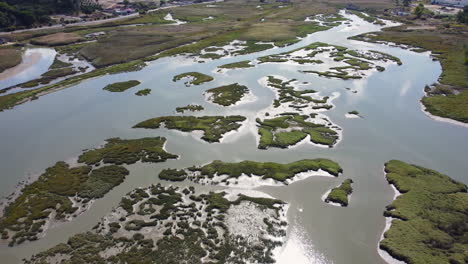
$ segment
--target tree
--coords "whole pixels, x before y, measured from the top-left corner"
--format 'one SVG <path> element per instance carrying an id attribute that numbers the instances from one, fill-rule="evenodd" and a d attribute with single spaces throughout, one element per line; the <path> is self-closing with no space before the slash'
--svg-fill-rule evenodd
<path id="1" fill-rule="evenodd" d="M 463 11 L 459 11 L 456 18 L 459 23 L 468 24 L 468 5 L 466 6 L 464 6 Z"/>
<path id="2" fill-rule="evenodd" d="M 424 6 L 421 2 L 416 8 L 415 7 L 414 14 L 415 14 L 417 18 L 421 18 L 422 14 L 423 15 L 425 7 Z"/>
<path id="3" fill-rule="evenodd" d="M 399 0 L 395 0 L 395 4 L 397 7 L 400 6 L 400 1 Z"/>
<path id="4" fill-rule="evenodd" d="M 403 0 L 403 4 L 405 7 L 409 7 L 411 3 L 411 0 Z"/>

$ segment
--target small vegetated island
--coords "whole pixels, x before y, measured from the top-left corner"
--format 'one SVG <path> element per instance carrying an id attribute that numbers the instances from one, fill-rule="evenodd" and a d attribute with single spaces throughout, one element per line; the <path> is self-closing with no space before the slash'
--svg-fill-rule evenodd
<path id="1" fill-rule="evenodd" d="M 196 72 L 186 72 L 188 73 L 184 73 L 174 76 L 172 81 L 176 82 L 182 79 L 189 79 L 185 84 L 187 87 L 193 85 L 199 85 L 204 83 L 209 82 L 214 80 L 214 78 L 208 75 L 202 73 Z"/>
<path id="2" fill-rule="evenodd" d="M 160 128 L 163 123 L 166 129 L 173 129 L 186 132 L 197 131 L 203 131 L 204 135 L 200 138 L 210 143 L 219 142 L 225 133 L 236 130 L 242 126 L 239 124 L 247 119 L 242 116 L 203 116 L 199 117 L 191 116 L 163 116 L 161 117 L 153 118 L 139 123 L 133 127 L 136 128 L 140 128 L 155 129 Z"/>
<path id="3" fill-rule="evenodd" d="M 151 93 L 151 89 L 147 88 L 145 89 L 143 89 L 136 92 L 135 95 L 140 96 L 146 96 L 150 94 Z"/>
<path id="4" fill-rule="evenodd" d="M 233 63 L 225 64 L 218 67 L 220 72 L 227 70 L 233 69 L 250 68 L 254 67 L 255 66 L 251 64 L 251 61 L 247 60 L 246 61 L 242 61 Z"/>
<path id="5" fill-rule="evenodd" d="M 190 111 L 194 112 L 196 111 L 200 111 L 204 110 L 204 107 L 200 105 L 196 104 L 189 104 L 189 105 L 181 107 L 176 107 L 176 112 L 179 113 L 184 113 L 186 111 Z"/>
<path id="6" fill-rule="evenodd" d="M 123 92 L 127 90 L 140 84 L 140 82 L 136 80 L 129 80 L 129 81 L 113 83 L 114 84 L 110 84 L 103 88 L 105 90 L 111 92 Z"/>
<path id="7" fill-rule="evenodd" d="M 338 136 L 337 132 L 321 124 L 317 124 L 305 121 L 311 116 L 306 115 L 302 115 L 295 113 L 284 113 L 282 116 L 270 119 L 265 119 L 262 121 L 257 118 L 258 130 L 260 137 L 258 148 L 263 149 L 270 147 L 286 148 L 297 144 L 308 136 L 310 137 L 310 141 L 317 144 L 325 145 L 331 147 L 337 142 Z"/>
<path id="8" fill-rule="evenodd" d="M 350 111 L 347 113 L 345 115 L 346 118 L 361 118 L 362 116 L 360 114 L 357 110 L 353 110 L 351 111 Z"/>
<path id="9" fill-rule="evenodd" d="M 209 89 L 205 92 L 206 97 L 207 95 L 207 100 L 219 105 L 226 106 L 234 105 L 242 99 L 242 97 L 250 91 L 246 86 L 238 84 L 237 82 L 233 84 L 227 85 L 215 88 Z"/>
<path id="10" fill-rule="evenodd" d="M 285 203 L 279 200 L 263 197 L 253 197 L 240 194 L 229 194 L 222 192 L 196 193 L 194 187 L 180 189 L 176 187 L 164 187 L 160 185 L 154 185 L 144 189 L 137 189 L 122 198 L 119 207 L 105 217 L 90 231 L 76 235 L 70 238 L 67 243 L 63 243 L 35 255 L 24 263 L 31 264 L 45 263 L 52 259 L 74 263 L 86 260 L 95 263 L 134 263 L 135 259 L 139 263 L 172 263 L 176 260 L 182 263 L 250 263 L 274 263 L 273 250 L 281 246 L 286 234 L 287 225 L 286 216 L 287 208 Z"/>
<path id="11" fill-rule="evenodd" d="M 353 191 L 352 185 L 353 181 L 350 179 L 345 179 L 341 185 L 335 188 L 331 189 L 327 196 L 326 195 L 325 202 L 328 203 L 336 203 L 343 207 L 347 207 L 349 202 L 349 197 Z"/>
<path id="12" fill-rule="evenodd" d="M 172 169 L 163 169 L 159 175 L 160 179 L 171 181 L 182 181 L 186 179 L 199 183 L 206 184 L 235 185 L 242 180 L 250 180 L 264 182 L 269 181 L 278 184 L 289 184 L 299 179 L 297 176 L 301 174 L 306 174 L 305 177 L 312 176 L 321 170 L 330 175 L 337 176 L 342 172 L 342 168 L 336 162 L 326 159 L 306 159 L 298 161 L 284 164 L 271 162 L 265 162 L 245 161 L 234 163 L 223 162 L 218 160 L 206 165 L 199 167 L 194 166 L 182 170 Z"/>
<path id="13" fill-rule="evenodd" d="M 329 97 L 312 97 L 316 90 L 297 90 L 290 84 L 297 80 L 286 80 L 279 76 L 269 76 L 261 81 L 264 81 L 266 86 L 274 90 L 278 97 L 274 101 L 272 107 L 268 108 L 263 116 L 256 119 L 258 130 L 260 137 L 258 147 L 260 149 L 267 149 L 268 147 L 287 148 L 300 142 L 308 136 L 313 143 L 332 147 L 337 141 L 339 137 L 337 132 L 333 129 L 340 129 L 330 122 L 324 117 L 319 118 L 318 111 L 328 110 L 333 107 L 327 104 Z M 271 116 L 270 112 L 278 112 L 275 116 Z"/>
<path id="14" fill-rule="evenodd" d="M 159 162 L 179 157 L 166 152 L 162 148 L 165 142 L 165 138 L 156 137 L 131 140 L 125 140 L 117 138 L 109 139 L 107 144 L 100 148 L 86 151 L 79 156 L 78 162 L 84 164 L 73 167 L 66 163 L 61 161 L 50 167 L 35 181 L 25 186 L 14 200 L 5 208 L 4 213 L 0 220 L 0 232 L 2 239 L 8 240 L 10 247 L 28 240 L 37 240 L 46 230 L 49 222 L 71 219 L 89 208 L 93 200 L 100 198 L 116 186 L 122 183 L 130 172 L 119 164 L 131 164 L 138 161 L 147 162 Z M 110 165 L 100 165 L 101 162 Z"/>
<path id="15" fill-rule="evenodd" d="M 300 65 L 303 64 L 323 64 L 330 65 L 329 70 L 325 71 L 302 70 L 303 73 L 314 73 L 321 76 L 344 79 L 359 79 L 366 76 L 368 70 L 375 69 L 380 72 L 386 70 L 382 65 L 392 62 L 402 65 L 401 60 L 391 55 L 376 51 L 364 51 L 352 50 L 345 47 L 319 42 L 316 42 L 307 46 L 287 52 L 258 58 L 259 63 L 291 63 Z"/>
<path id="16" fill-rule="evenodd" d="M 386 251 L 396 259 L 415 264 L 466 263 L 468 248 L 466 241 L 468 233 L 467 225 L 468 221 L 468 194 L 466 185 L 455 181 L 449 177 L 433 170 L 395 160 L 392 160 L 385 164 L 386 177 L 389 183 L 394 185 L 401 194 L 386 209 L 384 215 L 393 218 L 390 229 L 384 233 L 384 238 L 380 243 L 380 248 Z"/>

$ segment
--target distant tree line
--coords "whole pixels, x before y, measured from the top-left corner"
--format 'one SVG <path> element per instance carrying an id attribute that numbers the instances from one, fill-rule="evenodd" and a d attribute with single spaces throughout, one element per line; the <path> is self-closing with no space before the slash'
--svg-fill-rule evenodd
<path id="1" fill-rule="evenodd" d="M 30 27 L 37 24 L 42 24 L 49 23 L 50 21 L 49 15 L 60 13 L 71 13 L 78 10 L 80 7 L 78 0 L 0 0 L 0 29 L 13 30 L 17 28 L 21 28 Z"/>
<path id="2" fill-rule="evenodd" d="M 457 20 L 459 23 L 468 24 L 468 5 L 466 6 L 464 6 L 463 11 L 459 11 L 459 13 L 457 15 Z"/>

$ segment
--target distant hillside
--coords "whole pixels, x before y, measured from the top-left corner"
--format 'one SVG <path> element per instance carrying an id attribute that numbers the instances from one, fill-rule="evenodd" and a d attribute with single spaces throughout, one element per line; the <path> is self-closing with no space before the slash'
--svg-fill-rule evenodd
<path id="1" fill-rule="evenodd" d="M 11 29 L 25 27 L 29 27 L 35 24 L 41 24 L 49 22 L 49 15 L 60 13 L 69 13 L 74 11 L 79 6 L 78 1 L 80 0 L 0 0 L 0 29 Z"/>

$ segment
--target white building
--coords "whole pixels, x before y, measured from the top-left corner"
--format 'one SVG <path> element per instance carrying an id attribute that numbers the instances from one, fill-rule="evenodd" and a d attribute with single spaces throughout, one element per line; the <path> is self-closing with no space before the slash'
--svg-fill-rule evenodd
<path id="1" fill-rule="evenodd" d="M 448 6 L 464 7 L 464 6 L 468 5 L 468 0 L 431 0 L 431 4 L 445 5 Z"/>

